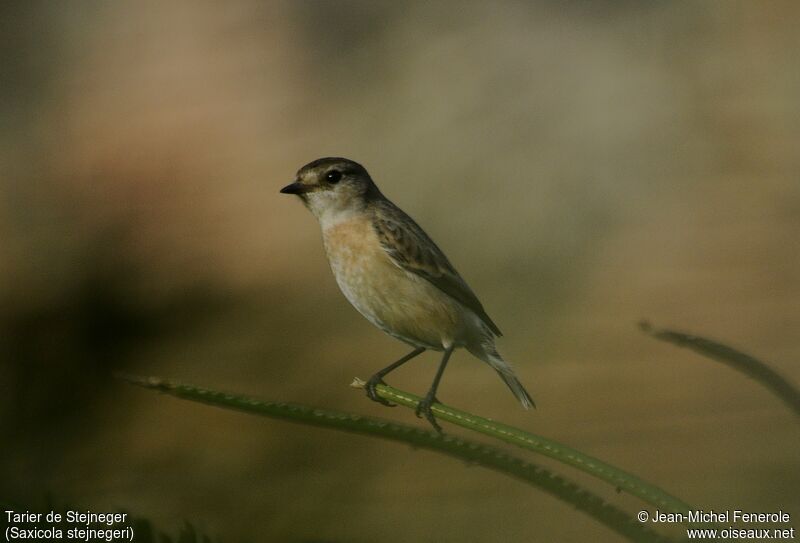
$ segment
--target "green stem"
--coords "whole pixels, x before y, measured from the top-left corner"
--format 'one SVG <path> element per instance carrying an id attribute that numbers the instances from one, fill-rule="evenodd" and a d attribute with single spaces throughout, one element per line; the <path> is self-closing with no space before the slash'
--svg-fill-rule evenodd
<path id="1" fill-rule="evenodd" d="M 130 383 L 184 399 L 203 403 L 218 407 L 305 424 L 407 443 L 415 447 L 431 450 L 500 472 L 524 481 L 577 508 L 601 523 L 632 541 L 651 542 L 667 542 L 671 540 L 653 531 L 636 521 L 633 516 L 607 503 L 603 499 L 571 482 L 533 463 L 526 461 L 493 447 L 463 439 L 389 421 L 339 411 L 283 402 L 262 401 L 254 398 L 224 393 L 151 377 L 120 376 Z"/>
<path id="2" fill-rule="evenodd" d="M 654 338 L 687 348 L 707 357 L 718 361 L 748 376 L 765 387 L 784 402 L 796 415 L 800 415 L 800 392 L 791 383 L 765 363 L 745 353 L 736 350 L 728 346 L 703 337 L 671 330 L 654 329 L 647 321 L 639 322 L 640 329 Z"/>
<path id="3" fill-rule="evenodd" d="M 689 505 L 659 488 L 633 475 L 565 445 L 543 437 L 453 408 L 440 403 L 434 403 L 431 409 L 437 418 L 555 459 L 609 483 L 638 497 L 665 512 L 686 513 L 692 509 Z M 422 398 L 386 385 L 378 385 L 376 389 L 378 395 L 387 400 L 414 409 Z M 363 386 L 363 381 L 356 380 L 354 386 Z"/>

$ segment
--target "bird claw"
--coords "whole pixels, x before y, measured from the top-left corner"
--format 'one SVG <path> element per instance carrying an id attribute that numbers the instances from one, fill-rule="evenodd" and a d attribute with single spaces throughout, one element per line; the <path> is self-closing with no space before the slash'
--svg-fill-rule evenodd
<path id="1" fill-rule="evenodd" d="M 396 405 L 378 396 L 376 388 L 378 384 L 386 384 L 379 375 L 374 375 L 366 382 L 364 387 L 367 395 L 371 400 L 389 407 L 396 407 Z"/>
<path id="2" fill-rule="evenodd" d="M 415 410 L 415 413 L 418 418 L 422 418 L 423 414 L 426 419 L 440 435 L 444 433 L 441 427 L 436 420 L 431 408 L 432 403 L 439 403 L 435 397 L 429 397 L 425 396 L 418 404 Z"/>

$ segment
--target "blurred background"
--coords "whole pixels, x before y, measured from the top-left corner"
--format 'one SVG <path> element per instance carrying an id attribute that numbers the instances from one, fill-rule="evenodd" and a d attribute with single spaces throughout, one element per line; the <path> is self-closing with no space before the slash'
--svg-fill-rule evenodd
<path id="1" fill-rule="evenodd" d="M 449 368 L 438 397 L 447 403 L 551 437 L 640 475 L 702 509 L 732 508 L 800 514 L 800 427 L 784 405 L 750 380 L 698 355 L 649 339 L 635 328 L 639 319 L 712 337 L 764 358 L 794 383 L 800 382 L 800 152 L 800 5 L 793 2 L 642 3 L 638 2 L 88 2 L 71 3 L 7 2 L 0 7 L 0 327 L 1 482 L 5 498 L 34 505 L 47 494 L 99 512 L 125 508 L 171 531 L 187 521 L 224 541 L 618 541 L 618 536 L 570 507 L 520 482 L 425 451 L 206 407 L 136 389 L 110 378 L 114 370 L 156 375 L 270 399 L 302 402 L 424 425 L 407 409 L 387 410 L 347 386 L 354 376 L 367 377 L 408 350 L 361 318 L 338 291 L 326 262 L 316 222 L 295 198 L 277 194 L 303 164 L 324 155 L 346 156 L 365 164 L 385 194 L 411 214 L 446 251 L 505 333 L 499 345 L 537 401 L 538 410 L 524 412 L 490 369 L 461 351 Z M 438 355 L 427 354 L 392 375 L 391 384 L 420 394 L 430 385 Z M 557 466 L 557 470 L 635 513 L 637 502 Z"/>

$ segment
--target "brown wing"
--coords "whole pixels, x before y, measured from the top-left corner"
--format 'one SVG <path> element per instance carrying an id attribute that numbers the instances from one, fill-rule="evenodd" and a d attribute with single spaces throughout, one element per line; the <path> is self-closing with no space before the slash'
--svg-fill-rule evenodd
<path id="1" fill-rule="evenodd" d="M 383 248 L 398 266 L 427 280 L 443 292 L 474 312 L 497 336 L 502 335 L 499 329 L 487 314 L 477 297 L 451 264 L 443 253 L 423 230 L 407 214 L 387 200 L 374 203 L 373 225 Z"/>

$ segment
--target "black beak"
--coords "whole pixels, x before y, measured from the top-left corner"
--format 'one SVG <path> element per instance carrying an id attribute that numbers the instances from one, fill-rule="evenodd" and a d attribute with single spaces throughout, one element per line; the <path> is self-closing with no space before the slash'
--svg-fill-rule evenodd
<path id="1" fill-rule="evenodd" d="M 307 186 L 299 182 L 294 182 L 284 187 L 280 191 L 280 193 L 289 194 L 301 194 L 308 191 Z"/>

